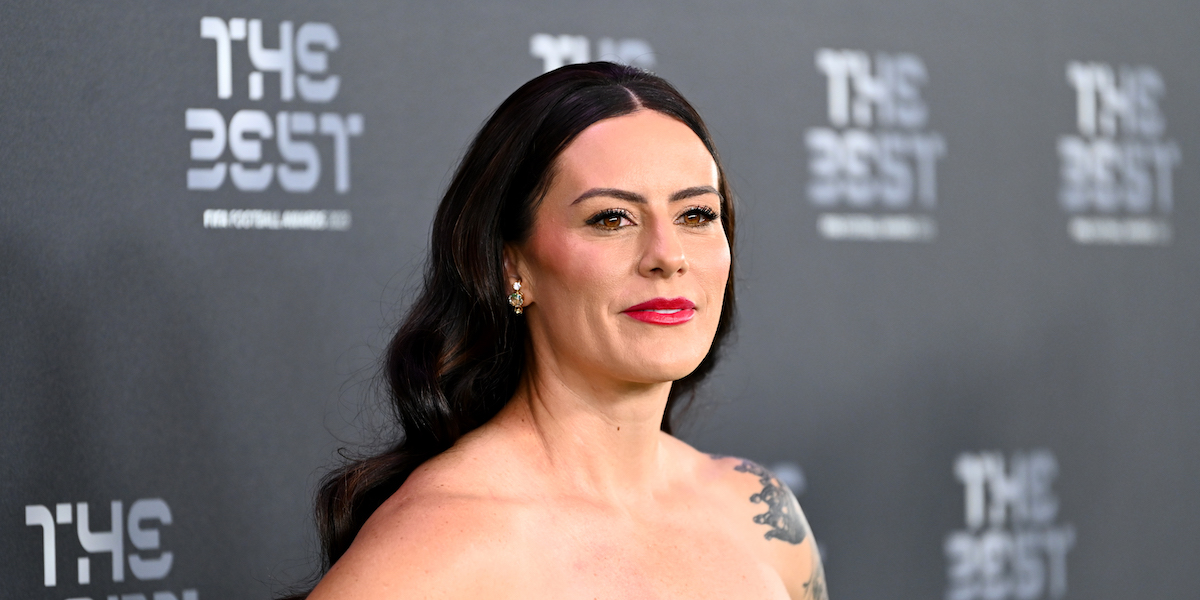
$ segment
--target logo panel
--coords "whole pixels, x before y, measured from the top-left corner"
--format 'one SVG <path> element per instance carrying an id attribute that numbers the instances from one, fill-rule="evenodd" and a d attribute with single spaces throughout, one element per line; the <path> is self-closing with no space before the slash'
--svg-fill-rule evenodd
<path id="1" fill-rule="evenodd" d="M 1008 459 L 1000 452 L 962 453 L 955 462 L 953 471 L 964 490 L 965 528 L 946 535 L 944 543 L 948 581 L 945 600 L 1058 600 L 1067 593 L 1067 554 L 1075 544 L 1075 530 L 1071 524 L 1055 524 L 1060 505 L 1050 486 L 1058 473 L 1058 462 L 1048 449 L 1013 453 Z"/>
<path id="2" fill-rule="evenodd" d="M 103 503 L 98 504 L 102 511 L 93 513 L 89 502 L 67 502 L 50 505 L 25 505 L 24 510 L 25 526 L 40 528 L 41 538 L 43 587 L 50 588 L 73 582 L 81 586 L 96 585 L 111 588 L 126 588 L 121 594 L 110 593 L 103 597 L 107 600 L 200 600 L 197 589 L 182 589 L 178 595 L 173 589 L 161 589 L 160 581 L 167 579 L 174 565 L 174 553 L 164 548 L 160 534 L 163 527 L 173 525 L 173 516 L 168 503 L 160 498 L 143 498 L 135 501 L 126 509 L 121 499 L 109 502 L 106 511 Z M 61 554 L 75 557 L 72 572 L 59 572 Z M 127 591 L 129 587 L 159 589 L 148 593 Z M 109 530 L 94 527 L 95 521 L 108 521 Z M 92 596 L 78 596 L 67 600 L 92 600 Z M 60 529 L 66 529 L 66 535 L 60 537 Z M 72 537 L 78 545 L 71 544 Z"/>
<path id="3" fill-rule="evenodd" d="M 215 96 L 223 108 L 186 108 L 185 129 L 198 135 L 190 141 L 191 166 L 186 171 L 186 190 L 209 191 L 231 188 L 241 192 L 256 193 L 276 189 L 295 194 L 313 193 L 323 181 L 331 181 L 335 194 L 346 195 L 351 189 L 351 142 L 364 134 L 363 114 L 331 111 L 343 83 L 340 75 L 330 72 L 329 58 L 342 44 L 335 28 L 329 23 L 309 22 L 297 26 L 287 20 L 278 23 L 277 47 L 269 47 L 264 40 L 264 22 L 259 19 L 205 17 L 200 19 L 200 38 L 211 40 L 216 66 Z M 242 209 L 209 208 L 203 212 L 202 226 L 209 229 L 348 230 L 352 222 L 349 210 L 271 210 L 253 207 Z M 293 109 L 271 113 L 253 106 L 265 98 L 268 76 L 278 83 L 279 102 L 295 105 Z M 251 68 L 244 82 L 234 79 L 235 66 Z"/>
<path id="4" fill-rule="evenodd" d="M 1174 201 L 1172 174 L 1183 158 L 1178 143 L 1166 136 L 1166 120 L 1158 104 L 1166 91 L 1164 80 L 1154 68 L 1147 66 L 1114 66 L 1097 62 L 1070 62 L 1066 68 L 1066 77 L 1076 94 L 1076 134 L 1059 136 L 1057 147 L 1061 167 L 1058 202 L 1068 217 L 1068 234 L 1078 244 L 1137 245 L 1161 245 L 1170 243 L 1173 235 L 1170 219 Z"/>
<path id="5" fill-rule="evenodd" d="M 918 55 L 878 53 L 872 58 L 866 51 L 824 48 L 816 52 L 815 65 L 826 78 L 828 127 L 808 128 L 805 139 L 809 157 L 807 194 L 810 204 L 821 212 L 816 226 L 825 239 L 859 241 L 934 241 L 938 232 L 933 212 L 937 204 L 937 164 L 946 153 L 946 144 L 941 134 L 925 130 L 930 114 L 920 92 L 929 79 L 926 67 Z"/>
<path id="6" fill-rule="evenodd" d="M 606 37 L 601 38 L 593 44 L 588 37 L 580 35 L 555 35 L 544 33 L 537 33 L 530 37 L 530 56 L 543 60 L 543 74 L 568 64 L 586 63 L 592 60 L 610 61 L 638 67 L 647 70 L 652 70 L 656 62 L 653 49 L 647 41 L 634 38 L 617 39 Z"/>

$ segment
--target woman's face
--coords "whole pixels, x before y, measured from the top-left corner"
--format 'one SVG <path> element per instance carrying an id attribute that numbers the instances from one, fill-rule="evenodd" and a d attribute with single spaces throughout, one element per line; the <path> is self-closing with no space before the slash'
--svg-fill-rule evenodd
<path id="1" fill-rule="evenodd" d="M 709 350 L 719 319 L 731 260 L 730 249 L 719 219 L 721 208 L 716 164 L 699 138 L 682 122 L 649 109 L 597 122 L 582 132 L 559 156 L 546 194 L 537 210 L 529 239 L 507 250 L 510 281 L 521 276 L 532 348 L 537 364 L 554 370 L 557 376 L 585 385 L 604 385 L 603 381 L 645 384 L 678 380 L 694 370 Z"/>

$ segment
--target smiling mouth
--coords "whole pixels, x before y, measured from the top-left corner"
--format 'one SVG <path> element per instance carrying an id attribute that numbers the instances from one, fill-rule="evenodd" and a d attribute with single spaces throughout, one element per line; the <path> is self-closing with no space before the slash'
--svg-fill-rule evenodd
<path id="1" fill-rule="evenodd" d="M 695 315 L 695 304 L 686 298 L 681 297 L 673 299 L 657 298 L 633 306 L 622 312 L 630 317 L 642 322 L 658 325 L 678 325 L 690 321 Z"/>

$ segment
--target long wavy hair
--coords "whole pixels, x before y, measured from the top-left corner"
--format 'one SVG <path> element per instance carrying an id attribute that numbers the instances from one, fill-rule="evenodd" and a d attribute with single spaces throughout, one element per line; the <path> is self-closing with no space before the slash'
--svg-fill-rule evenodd
<path id="1" fill-rule="evenodd" d="M 316 516 L 322 550 L 322 574 L 344 554 L 369 516 L 404 483 L 413 470 L 495 416 L 514 394 L 526 361 L 526 324 L 508 305 L 503 263 L 504 244 L 523 242 L 527 236 L 557 156 L 574 138 L 595 122 L 649 109 L 672 117 L 691 127 L 717 163 L 722 208 L 720 219 L 732 251 L 734 246 L 734 205 L 711 135 L 695 109 L 664 79 L 636 68 L 604 62 L 564 66 L 527 82 L 506 99 L 487 120 L 464 156 L 436 212 L 422 290 L 386 350 L 381 373 L 399 437 L 378 454 L 347 462 L 324 478 L 317 493 Z M 693 401 L 696 387 L 714 368 L 720 346 L 730 331 L 735 311 L 732 263 L 714 342 L 696 370 L 672 385 L 660 429 L 671 434 L 673 419 Z"/>

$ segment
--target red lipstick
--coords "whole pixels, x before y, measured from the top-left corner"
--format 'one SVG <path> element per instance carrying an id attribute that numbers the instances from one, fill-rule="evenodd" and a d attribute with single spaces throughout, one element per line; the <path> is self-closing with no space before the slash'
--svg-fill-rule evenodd
<path id="1" fill-rule="evenodd" d="M 695 313 L 693 302 L 683 297 L 673 299 L 657 298 L 632 306 L 625 310 L 624 314 L 643 322 L 660 325 L 677 325 L 685 323 L 691 320 Z"/>

